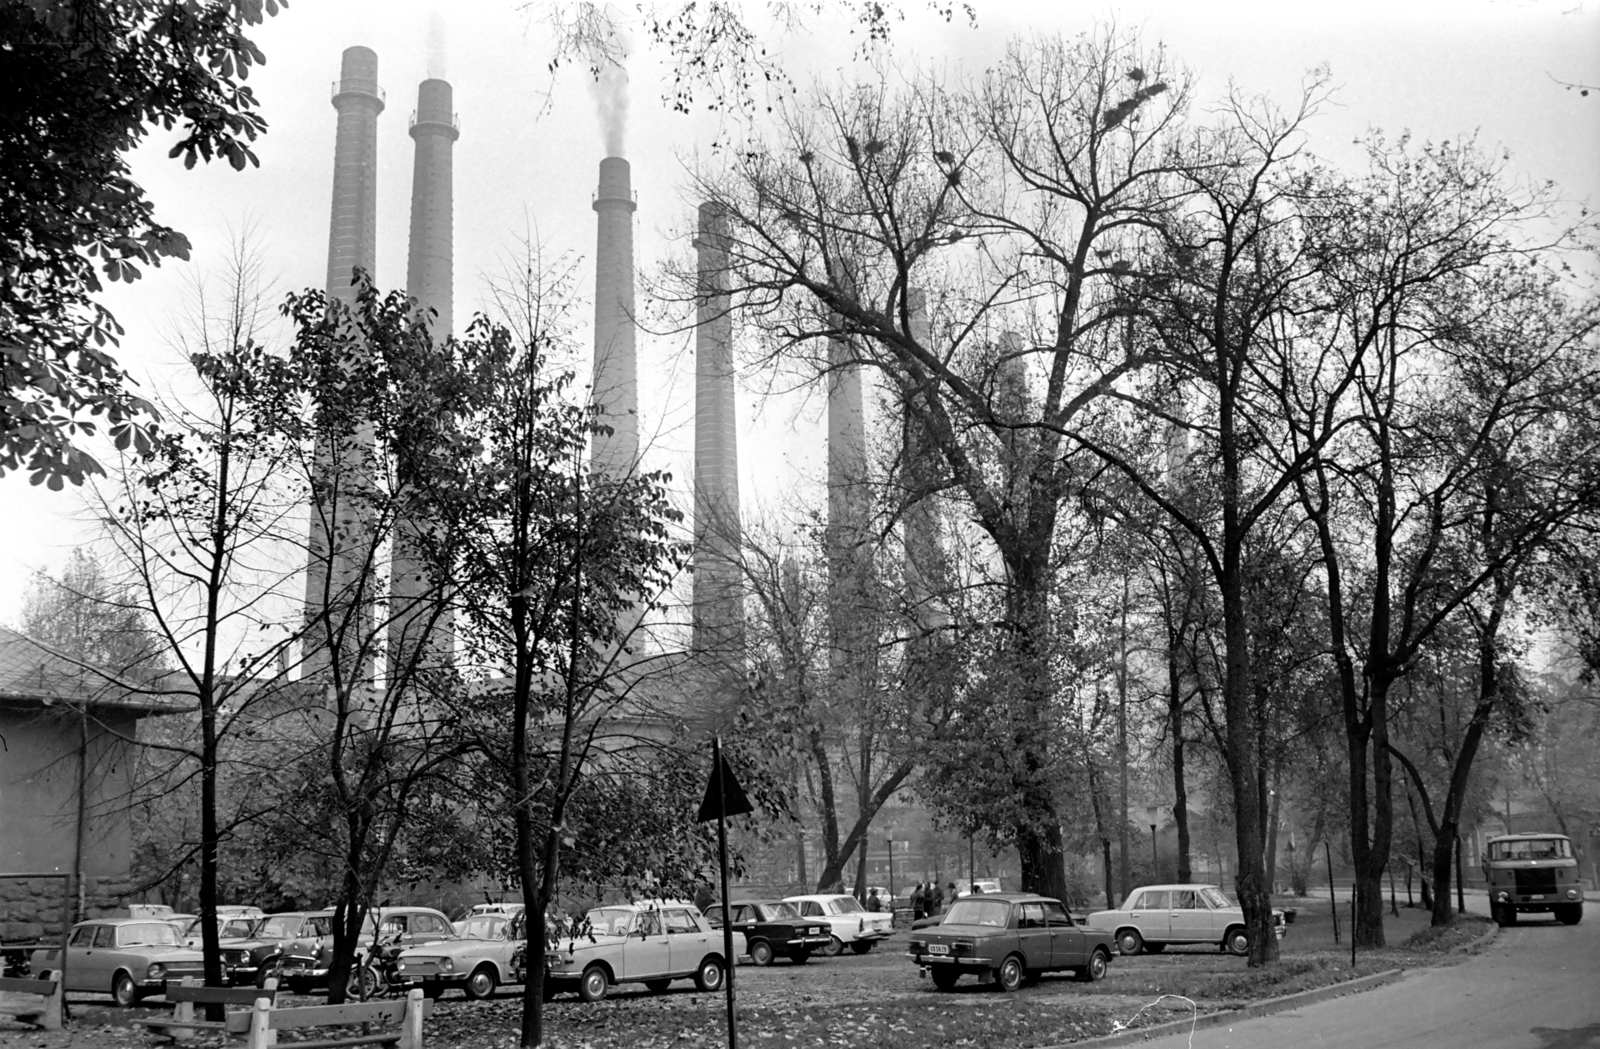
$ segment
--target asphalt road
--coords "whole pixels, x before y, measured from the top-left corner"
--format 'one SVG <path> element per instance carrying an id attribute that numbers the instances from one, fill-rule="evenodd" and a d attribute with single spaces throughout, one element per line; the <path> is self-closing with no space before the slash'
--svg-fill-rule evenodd
<path id="1" fill-rule="evenodd" d="M 1526 919 L 1516 927 L 1504 929 L 1484 952 L 1454 967 L 1416 971 L 1393 983 L 1367 992 L 1320 1002 L 1292 1011 L 1140 1043 L 1146 1049 L 1492 1049 L 1600 1049 L 1600 908 L 1590 901 L 1582 924 L 1571 928 L 1545 919 Z"/>

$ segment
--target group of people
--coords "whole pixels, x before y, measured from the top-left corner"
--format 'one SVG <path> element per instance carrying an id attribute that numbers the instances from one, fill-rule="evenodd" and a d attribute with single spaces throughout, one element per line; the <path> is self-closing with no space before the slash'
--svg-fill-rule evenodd
<path id="1" fill-rule="evenodd" d="M 913 921 L 943 913 L 947 897 L 952 903 L 957 898 L 955 882 L 949 882 L 943 890 L 935 883 L 917 884 L 910 896 Z M 884 902 L 875 887 L 870 890 L 865 905 L 866 909 L 873 912 L 883 910 Z M 980 885 L 974 882 L 971 889 L 972 893 L 978 894 L 983 891 Z"/>

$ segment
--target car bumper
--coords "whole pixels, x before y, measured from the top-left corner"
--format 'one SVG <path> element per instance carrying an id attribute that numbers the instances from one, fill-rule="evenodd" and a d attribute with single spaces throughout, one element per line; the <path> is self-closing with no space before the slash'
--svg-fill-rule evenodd
<path id="1" fill-rule="evenodd" d="M 907 952 L 906 956 L 924 968 L 933 967 L 950 967 L 982 969 L 992 968 L 996 962 L 986 956 L 960 955 L 938 955 Z"/>
<path id="2" fill-rule="evenodd" d="M 875 942 L 889 938 L 893 933 L 889 930 L 872 929 L 856 933 L 851 939 L 844 942 Z"/>
<path id="3" fill-rule="evenodd" d="M 802 952 L 809 953 L 823 950 L 831 940 L 829 936 L 806 936 L 793 938 L 785 942 L 784 949 L 787 953 L 798 953 Z"/>

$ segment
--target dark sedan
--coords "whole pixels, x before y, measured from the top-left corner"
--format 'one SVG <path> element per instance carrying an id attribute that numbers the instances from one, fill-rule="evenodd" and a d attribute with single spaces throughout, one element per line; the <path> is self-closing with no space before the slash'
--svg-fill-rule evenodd
<path id="1" fill-rule="evenodd" d="M 956 900 L 940 924 L 913 932 L 907 955 L 925 972 L 931 972 L 935 987 L 949 991 L 963 974 L 970 974 L 1008 993 L 1050 971 L 1072 970 L 1081 981 L 1095 981 L 1105 974 L 1113 953 L 1113 938 L 1108 932 L 1076 924 L 1061 901 L 1030 894 L 1006 893 L 969 896 Z"/>
<path id="2" fill-rule="evenodd" d="M 744 936 L 745 949 L 754 964 L 760 966 L 768 965 L 778 956 L 785 957 L 796 963 L 805 963 L 812 953 L 823 950 L 830 942 L 830 929 L 825 923 L 802 919 L 794 905 L 778 900 L 744 900 L 731 903 L 733 929 Z M 725 919 L 721 902 L 711 905 L 705 912 L 707 919 L 714 928 L 720 929 Z"/>

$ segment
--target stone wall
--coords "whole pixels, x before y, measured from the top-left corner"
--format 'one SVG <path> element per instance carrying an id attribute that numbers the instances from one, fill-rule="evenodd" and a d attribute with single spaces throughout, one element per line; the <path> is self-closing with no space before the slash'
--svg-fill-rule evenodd
<path id="1" fill-rule="evenodd" d="M 60 933 L 63 881 L 55 878 L 27 878 L 23 879 L 0 879 L 0 944 L 32 943 L 42 938 L 55 939 Z M 134 887 L 127 877 L 97 877 L 92 875 L 85 878 L 84 911 L 79 916 L 76 897 L 72 902 L 72 920 L 112 915 L 125 906 Z"/>

